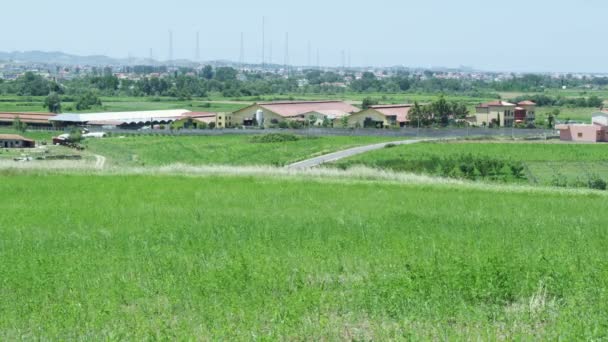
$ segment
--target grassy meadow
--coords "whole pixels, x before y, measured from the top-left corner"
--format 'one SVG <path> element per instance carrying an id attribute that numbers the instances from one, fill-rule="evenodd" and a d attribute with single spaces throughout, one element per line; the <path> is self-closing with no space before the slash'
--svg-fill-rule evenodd
<path id="1" fill-rule="evenodd" d="M 85 111 L 76 110 L 75 103 L 71 102 L 62 102 L 62 112 L 104 112 L 157 110 L 174 109 L 184 109 L 192 111 L 211 112 L 232 112 L 247 106 L 250 102 L 218 101 L 210 101 L 206 99 L 179 100 L 175 98 L 116 97 L 101 97 L 102 107 L 95 107 Z M 43 106 L 45 97 L 0 96 L 0 112 L 44 112 L 47 110 Z"/>
<path id="2" fill-rule="evenodd" d="M 521 162 L 525 168 L 525 182 L 540 185 L 550 185 L 556 182 L 564 182 L 572 184 L 579 182 L 585 182 L 589 176 L 598 176 L 608 181 L 608 146 L 601 144 L 577 144 L 554 142 L 516 142 L 498 141 L 492 142 L 461 141 L 457 142 L 431 142 L 412 145 L 398 146 L 371 152 L 339 161 L 332 165 L 342 168 L 349 168 L 359 164 L 372 167 L 397 171 L 424 173 L 416 168 L 420 162 L 443 158 L 452 159 L 470 155 L 479 158 L 493 158 L 506 161 Z"/>
<path id="3" fill-rule="evenodd" d="M 296 141 L 264 143 L 253 142 L 254 135 L 183 136 L 167 136 L 129 135 L 121 136 L 115 136 L 98 140 L 92 139 L 85 142 L 88 152 L 105 156 L 108 161 L 109 165 L 122 166 L 157 166 L 178 163 L 193 165 L 270 165 L 281 166 L 297 161 L 351 147 L 399 139 L 382 137 L 352 137 L 346 136 L 324 137 L 301 137 Z"/>
<path id="4" fill-rule="evenodd" d="M 21 174 L 1 170 L 0 225 L 0 340 L 144 340 L 154 339 L 187 340 L 317 340 L 458 339 L 491 340 L 501 339 L 596 340 L 608 338 L 608 243 L 604 216 L 606 197 L 600 194 L 479 190 L 440 185 L 406 185 L 378 182 L 292 180 L 252 177 L 190 177 L 129 175 Z"/>

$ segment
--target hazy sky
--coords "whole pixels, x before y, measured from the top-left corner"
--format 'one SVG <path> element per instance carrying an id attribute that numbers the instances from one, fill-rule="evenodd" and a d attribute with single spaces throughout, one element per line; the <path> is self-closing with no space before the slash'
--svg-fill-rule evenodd
<path id="1" fill-rule="evenodd" d="M 200 30 L 202 60 L 227 59 L 238 61 L 240 52 L 240 33 L 244 33 L 245 61 L 259 63 L 262 59 L 262 16 L 266 17 L 266 58 L 283 64 L 285 52 L 285 33 L 289 31 L 289 59 L 291 64 L 304 65 L 308 60 L 308 41 L 312 47 L 312 64 L 316 64 L 316 52 L 319 48 L 321 65 L 341 65 L 341 50 L 350 51 L 352 65 L 400 65 L 425 67 L 466 65 L 488 70 L 539 71 L 608 71 L 607 17 L 608 1 L 604 0 L 459 0 L 385 0 L 363 1 L 321 0 L 292 1 L 284 0 L 232 0 L 214 1 L 198 0 L 147 1 L 137 0 L 5 0 L 1 6 L 3 15 L 0 21 L 0 51 L 29 50 L 61 51 L 81 55 L 100 54 L 116 57 L 138 56 L 147 57 L 151 48 L 156 59 L 168 59 L 168 29 L 174 31 L 174 57 L 193 59 L 195 54 L 195 33 Z"/>

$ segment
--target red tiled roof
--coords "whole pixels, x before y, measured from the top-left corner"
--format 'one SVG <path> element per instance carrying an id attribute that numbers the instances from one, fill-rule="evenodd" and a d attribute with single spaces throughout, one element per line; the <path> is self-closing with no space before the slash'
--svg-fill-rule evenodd
<path id="1" fill-rule="evenodd" d="M 528 100 L 524 100 L 526 101 L 522 101 L 517 104 L 520 106 L 532 106 L 536 105 L 536 103 Z"/>
<path id="2" fill-rule="evenodd" d="M 513 107 L 517 106 L 515 104 L 500 100 L 499 101 L 495 101 L 481 104 L 478 106 L 476 107 L 481 108 L 486 108 L 491 106 L 494 107 Z"/>
<path id="3" fill-rule="evenodd" d="M 386 116 L 396 116 L 398 122 L 404 122 L 408 121 L 408 116 L 409 112 L 413 105 L 409 104 L 400 104 L 396 105 L 378 105 L 370 106 L 369 108 L 374 110 Z"/>
<path id="4" fill-rule="evenodd" d="M 272 102 L 258 103 L 257 105 L 281 116 L 286 117 L 292 117 L 315 111 L 338 111 L 348 113 L 352 113 L 360 110 L 356 107 L 341 101 L 290 101 L 288 102 Z"/>
<path id="5" fill-rule="evenodd" d="M 0 122 L 10 122 L 14 121 L 17 116 L 20 120 L 25 123 L 50 123 L 49 120 L 57 115 L 53 113 L 31 113 L 9 112 L 0 112 Z"/>
<path id="6" fill-rule="evenodd" d="M 24 141 L 33 142 L 33 140 L 25 138 L 19 135 L 13 134 L 0 134 L 0 140 L 15 140 Z"/>
<path id="7" fill-rule="evenodd" d="M 218 114 L 217 113 L 211 112 L 190 112 L 182 114 L 182 117 L 199 118 L 200 117 L 214 117 Z"/>

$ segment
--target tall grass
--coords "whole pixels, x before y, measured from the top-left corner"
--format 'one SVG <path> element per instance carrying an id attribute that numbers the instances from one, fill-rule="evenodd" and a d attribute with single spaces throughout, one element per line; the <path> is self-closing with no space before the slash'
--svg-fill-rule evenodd
<path id="1" fill-rule="evenodd" d="M 604 339 L 608 317 L 605 200 L 604 195 L 519 192 L 498 193 L 467 188 L 370 182 L 334 183 L 303 179 L 288 180 L 261 176 L 212 176 L 199 178 L 161 175 L 91 175 L 1 175 L 0 195 L 0 339 L 110 340 L 172 339 L 281 340 L 394 339 Z"/>

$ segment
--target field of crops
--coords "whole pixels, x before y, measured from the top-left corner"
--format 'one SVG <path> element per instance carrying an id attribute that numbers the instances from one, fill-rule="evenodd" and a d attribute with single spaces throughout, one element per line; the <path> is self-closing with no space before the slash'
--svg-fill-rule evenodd
<path id="1" fill-rule="evenodd" d="M 389 148 L 368 153 L 337 162 L 336 165 L 342 168 L 347 168 L 357 165 L 362 165 L 398 171 L 419 172 L 416 168 L 417 163 L 437 159 L 452 159 L 470 155 L 479 158 L 497 159 L 507 162 L 521 162 L 524 166 L 527 181 L 532 184 L 549 185 L 557 181 L 569 183 L 586 182 L 589 177 L 596 176 L 608 180 L 608 146 L 603 144 L 571 144 L 555 142 L 524 142 L 520 143 L 500 141 L 501 142 L 469 142 L 427 143 Z"/>
<path id="2" fill-rule="evenodd" d="M 280 166 L 293 162 L 342 149 L 384 141 L 396 140 L 395 138 L 373 137 L 350 137 L 346 136 L 326 137 L 302 137 L 296 141 L 262 143 L 253 141 L 254 135 L 189 136 L 139 136 L 127 135 L 123 137 L 115 136 L 100 140 L 87 140 L 86 145 L 89 152 L 106 156 L 110 165 L 127 166 L 141 166 L 150 165 L 154 166 L 178 163 L 193 165 L 215 164 L 220 165 L 275 165 Z"/>
<path id="3" fill-rule="evenodd" d="M 94 112 L 107 111 L 111 112 L 122 111 L 138 111 L 153 110 L 176 109 L 184 109 L 192 111 L 213 112 L 232 112 L 247 106 L 249 102 L 238 103 L 227 101 L 222 102 L 208 101 L 204 99 L 180 100 L 173 98 L 159 98 L 155 99 L 151 98 L 123 97 L 101 97 L 102 106 L 92 108 L 83 112 Z M 43 112 L 47 110 L 43 107 L 44 97 L 0 96 L 0 112 Z M 75 104 L 71 102 L 62 102 L 62 112 L 82 112 L 75 109 Z"/>
<path id="4" fill-rule="evenodd" d="M 3 172 L 0 184 L 0 275 L 0 339 L 66 340 L 217 339 L 359 340 L 414 339 L 603 339 L 608 331 L 608 254 L 604 212 L 606 197 L 599 194 L 563 194 L 548 192 L 502 192 L 440 186 L 361 182 L 295 180 L 249 177 L 202 177 L 75 175 L 19 175 Z"/>

